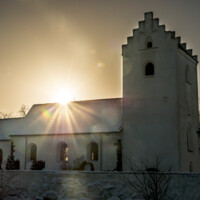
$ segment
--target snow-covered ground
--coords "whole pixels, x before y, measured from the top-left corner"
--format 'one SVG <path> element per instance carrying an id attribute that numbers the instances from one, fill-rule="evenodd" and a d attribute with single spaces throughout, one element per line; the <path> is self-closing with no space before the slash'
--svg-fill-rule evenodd
<path id="1" fill-rule="evenodd" d="M 84 200 L 101 200 L 99 199 L 108 200 L 126 200 L 137 199 L 135 194 L 133 190 L 130 186 L 127 181 L 129 179 L 134 181 L 134 175 L 130 173 L 101 172 L 91 172 L 49 171 L 16 171 L 16 175 L 10 183 L 12 189 L 9 196 L 5 200 L 53 200 L 73 200 L 77 199 Z M 176 200 L 200 200 L 200 174 L 195 174 L 185 173 L 181 174 L 173 173 L 172 178 L 170 192 L 171 199 Z M 4 173 L 4 177 L 6 173 L 12 173 L 9 171 Z"/>

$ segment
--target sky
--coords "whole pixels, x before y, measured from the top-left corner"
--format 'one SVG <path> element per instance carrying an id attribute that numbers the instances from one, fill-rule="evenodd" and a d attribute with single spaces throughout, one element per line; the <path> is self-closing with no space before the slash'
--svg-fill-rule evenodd
<path id="1" fill-rule="evenodd" d="M 160 19 L 160 24 L 165 24 L 167 30 L 176 31 L 176 36 L 181 36 L 181 42 L 187 42 L 187 48 L 192 48 L 194 55 L 200 56 L 200 28 L 199 24 L 200 18 L 200 0 L 98 0 L 0 0 L 0 111 L 15 114 L 22 104 L 24 104 L 30 107 L 34 104 L 38 104 L 56 102 L 64 91 L 65 95 L 73 100 L 100 99 L 122 97 L 121 49 L 121 45 L 127 43 L 127 37 L 133 35 L 132 30 L 138 27 L 138 21 L 143 20 L 145 12 L 154 11 L 154 17 Z"/>

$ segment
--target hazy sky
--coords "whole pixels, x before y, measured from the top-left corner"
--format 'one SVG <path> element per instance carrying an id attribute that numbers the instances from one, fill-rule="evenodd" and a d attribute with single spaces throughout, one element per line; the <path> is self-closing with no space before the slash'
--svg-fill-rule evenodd
<path id="1" fill-rule="evenodd" d="M 40 103 L 55 102 L 58 94 L 59 90 L 64 90 L 68 93 L 72 94 L 75 100 L 122 97 L 121 68 L 121 45 L 126 43 L 127 37 L 132 35 L 132 29 L 138 28 L 138 21 L 144 19 L 144 12 L 153 11 L 155 17 L 160 18 L 160 24 L 165 24 L 167 30 L 172 30 L 176 31 L 176 36 L 181 36 L 182 42 L 186 42 L 188 48 L 192 48 L 194 53 L 200 56 L 200 0 L 53 0 L 0 0 L 0 111 L 7 112 L 16 112 L 22 104 L 30 105 Z"/>

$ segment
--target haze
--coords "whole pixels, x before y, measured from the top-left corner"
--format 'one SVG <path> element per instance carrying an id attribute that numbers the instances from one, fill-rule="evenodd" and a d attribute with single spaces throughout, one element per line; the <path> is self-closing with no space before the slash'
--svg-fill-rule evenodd
<path id="1" fill-rule="evenodd" d="M 200 18 L 200 1 L 196 0 L 170 0 L 166 1 L 158 0 L 85 0 L 67 0 L 63 1 L 59 0 L 0 0 L 0 111 L 7 112 L 16 112 L 22 104 L 28 105 L 29 107 L 33 104 L 55 102 L 59 90 L 63 90 L 72 95 L 74 100 L 95 99 L 122 97 L 121 50 L 121 45 L 126 43 L 127 37 L 132 35 L 132 29 L 138 27 L 138 21 L 144 19 L 144 12 L 153 11 L 155 17 L 159 17 L 161 24 L 165 24 L 167 30 L 176 31 L 176 36 L 181 36 L 181 42 L 187 42 L 187 48 L 192 48 L 194 55 L 200 55 L 200 28 L 199 24 Z"/>

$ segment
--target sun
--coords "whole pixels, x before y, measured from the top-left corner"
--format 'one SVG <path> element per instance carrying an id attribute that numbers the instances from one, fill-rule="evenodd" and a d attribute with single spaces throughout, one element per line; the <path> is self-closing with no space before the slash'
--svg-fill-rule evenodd
<path id="1" fill-rule="evenodd" d="M 55 101 L 62 105 L 65 105 L 74 100 L 74 96 L 73 96 L 72 92 L 63 90 L 59 90 L 56 94 Z"/>

